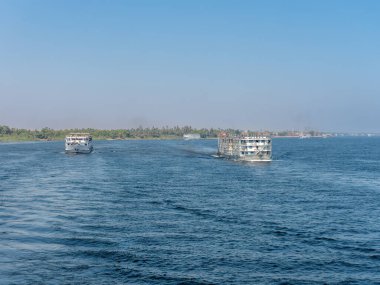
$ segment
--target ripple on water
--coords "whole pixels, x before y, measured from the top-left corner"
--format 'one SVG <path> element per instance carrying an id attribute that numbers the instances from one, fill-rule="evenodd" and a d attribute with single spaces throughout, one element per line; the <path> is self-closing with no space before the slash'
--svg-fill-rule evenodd
<path id="1" fill-rule="evenodd" d="M 0 268 L 1 284 L 325 284 L 380 284 L 379 270 L 380 266 L 380 183 L 378 178 L 380 153 L 378 138 L 342 138 L 321 140 L 273 139 L 274 162 L 250 165 L 212 157 L 216 148 L 216 141 L 95 141 L 96 150 L 90 155 L 69 156 L 62 153 L 63 142 L 8 144 L 0 144 Z M 367 147 L 366 152 L 356 152 L 357 144 Z"/>

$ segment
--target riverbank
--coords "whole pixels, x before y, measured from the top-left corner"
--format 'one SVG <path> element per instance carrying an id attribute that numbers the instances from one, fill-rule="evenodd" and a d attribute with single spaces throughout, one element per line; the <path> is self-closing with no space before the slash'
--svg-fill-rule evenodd
<path id="1" fill-rule="evenodd" d="M 322 132 L 316 131 L 252 131 L 233 129 L 209 128 L 204 128 L 198 129 L 187 126 L 164 127 L 158 128 L 154 127 L 144 128 L 143 127 L 126 129 L 95 129 L 91 128 L 75 129 L 68 129 L 56 130 L 48 128 L 44 128 L 39 130 L 19 129 L 0 125 L 0 142 L 12 142 L 35 141 L 51 141 L 64 140 L 65 136 L 71 133 L 90 133 L 95 140 L 159 140 L 182 139 L 187 134 L 198 135 L 202 139 L 216 139 L 221 132 L 223 132 L 238 136 L 243 134 L 250 136 L 270 136 L 274 138 L 325 137 L 334 135 L 331 133 Z"/>
<path id="2" fill-rule="evenodd" d="M 118 141 L 125 141 L 146 140 L 183 140 L 183 137 L 177 136 L 164 136 L 162 137 L 151 137 L 137 138 L 139 137 L 131 138 L 115 138 L 97 137 L 93 137 L 94 140 Z M 1 137 L 0 135 L 0 143 L 4 143 L 23 142 L 39 142 L 64 141 L 64 137 L 60 138 L 46 139 L 28 138 L 8 137 Z M 210 140 L 217 139 L 217 137 L 211 137 L 207 138 L 203 138 L 200 140 Z"/>

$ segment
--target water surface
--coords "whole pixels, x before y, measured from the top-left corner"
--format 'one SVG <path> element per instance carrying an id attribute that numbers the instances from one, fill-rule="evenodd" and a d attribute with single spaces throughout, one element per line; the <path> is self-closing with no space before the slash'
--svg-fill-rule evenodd
<path id="1" fill-rule="evenodd" d="M 88 155 L 65 155 L 63 142 L 14 143 L 0 144 L 0 284 L 285 284 L 380 284 L 380 138 L 332 138 L 328 139 L 273 139 L 274 162 L 268 163 L 244 164 L 212 157 L 218 144 L 215 140 L 183 141 L 94 141 L 95 151 Z"/>

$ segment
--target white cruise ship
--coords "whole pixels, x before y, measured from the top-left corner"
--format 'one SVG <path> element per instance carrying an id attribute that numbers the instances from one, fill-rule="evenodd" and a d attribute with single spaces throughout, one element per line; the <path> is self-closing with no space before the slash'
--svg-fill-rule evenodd
<path id="1" fill-rule="evenodd" d="M 257 136 L 253 137 L 247 136 L 237 136 L 231 137 L 225 133 L 221 133 L 218 138 L 218 155 L 221 157 L 231 158 L 232 159 L 250 162 L 261 161 L 272 161 L 272 145 L 270 137 L 262 136 Z"/>
<path id="2" fill-rule="evenodd" d="M 65 152 L 68 153 L 89 153 L 93 151 L 93 143 L 91 135 L 87 133 L 72 133 L 65 137 Z"/>

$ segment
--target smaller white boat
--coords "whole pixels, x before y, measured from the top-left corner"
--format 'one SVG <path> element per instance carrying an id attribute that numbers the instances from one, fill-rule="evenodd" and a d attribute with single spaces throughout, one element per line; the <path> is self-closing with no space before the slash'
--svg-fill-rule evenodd
<path id="1" fill-rule="evenodd" d="M 312 137 L 310 134 L 306 134 L 304 135 L 300 135 L 299 138 L 302 139 L 308 139 Z"/>
<path id="2" fill-rule="evenodd" d="M 93 144 L 92 137 L 90 134 L 86 133 L 72 133 L 65 137 L 65 152 L 68 153 L 91 153 L 93 150 Z"/>
<path id="3" fill-rule="evenodd" d="M 196 140 L 201 139 L 200 134 L 194 133 L 190 133 L 192 134 L 184 134 L 183 137 L 184 140 Z"/>

